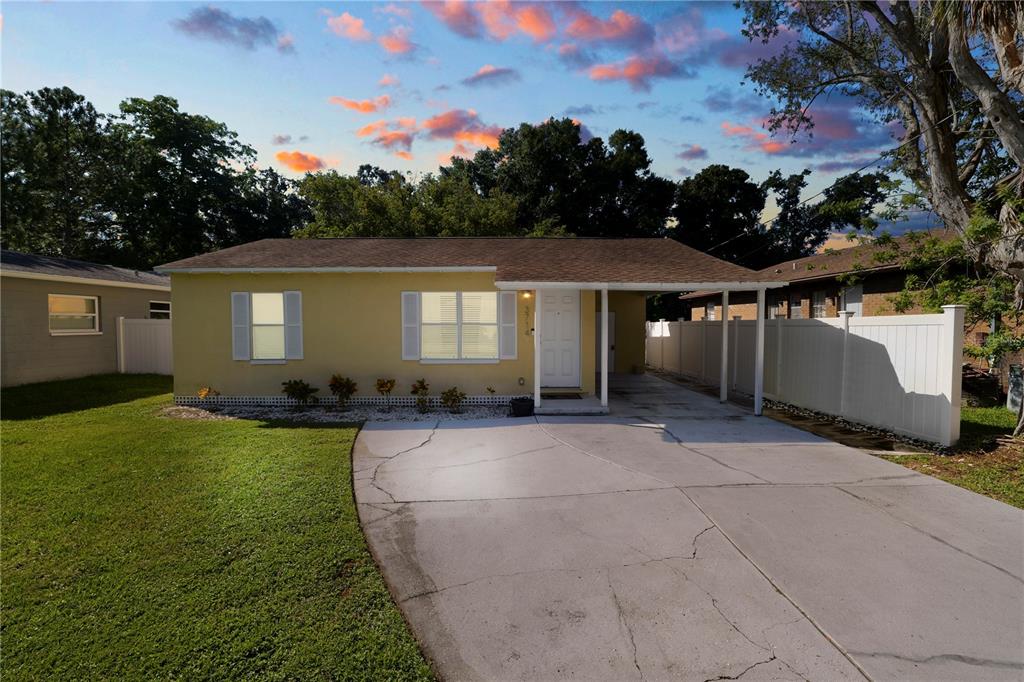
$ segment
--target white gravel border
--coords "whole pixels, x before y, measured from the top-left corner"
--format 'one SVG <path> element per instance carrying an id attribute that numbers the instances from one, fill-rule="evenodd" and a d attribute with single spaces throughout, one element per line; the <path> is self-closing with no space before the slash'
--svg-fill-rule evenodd
<path id="1" fill-rule="evenodd" d="M 302 408 L 282 406 L 212 406 L 208 407 L 180 406 L 175 409 L 165 410 L 165 417 L 188 419 L 239 419 L 265 421 L 288 421 L 301 422 L 346 423 L 366 421 L 375 422 L 413 422 L 447 420 L 462 421 L 508 417 L 508 407 L 504 405 L 486 405 L 466 406 L 457 413 L 435 408 L 422 413 L 413 407 L 395 406 L 389 409 L 370 405 L 352 405 L 341 411 L 334 404 L 309 406 Z"/>

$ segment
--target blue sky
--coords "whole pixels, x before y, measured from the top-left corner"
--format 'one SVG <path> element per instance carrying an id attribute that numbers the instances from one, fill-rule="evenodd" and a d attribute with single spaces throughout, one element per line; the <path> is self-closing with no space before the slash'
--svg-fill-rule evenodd
<path id="1" fill-rule="evenodd" d="M 433 171 L 453 153 L 468 155 L 492 141 L 499 128 L 564 116 L 576 119 L 592 134 L 604 137 L 621 127 L 642 133 L 658 173 L 677 180 L 714 162 L 743 167 L 758 182 L 776 167 L 787 173 L 812 168 L 809 192 L 814 192 L 894 143 L 890 133 L 864 121 L 848 100 L 822 100 L 812 112 L 818 122 L 814 140 L 769 137 L 761 124 L 771 105 L 741 83 L 746 62 L 779 46 L 750 45 L 739 33 L 742 15 L 728 3 L 378 3 L 278 2 L 201 4 L 168 2 L 2 3 L 2 87 L 18 91 L 65 84 L 87 97 L 102 111 L 114 111 L 122 98 L 162 94 L 177 98 L 183 110 L 204 114 L 227 124 L 258 151 L 258 163 L 298 178 L 304 169 L 329 168 L 351 173 L 363 162 L 414 173 Z"/>

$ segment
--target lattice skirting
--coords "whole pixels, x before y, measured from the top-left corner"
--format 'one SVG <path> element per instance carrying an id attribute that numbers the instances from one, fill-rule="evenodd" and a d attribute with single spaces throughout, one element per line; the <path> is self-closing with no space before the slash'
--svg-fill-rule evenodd
<path id="1" fill-rule="evenodd" d="M 204 399 L 194 395 L 175 395 L 174 400 L 177 405 L 198 406 L 206 405 L 227 406 L 292 406 L 297 404 L 295 400 L 284 395 L 260 396 L 212 396 Z M 381 396 L 355 396 L 349 400 L 349 405 L 369 405 L 383 407 L 387 405 L 399 407 L 412 407 L 416 405 L 416 396 L 392 396 L 389 400 Z M 467 406 L 482 405 L 507 405 L 511 399 L 518 397 L 529 397 L 525 395 L 475 395 L 466 397 L 463 404 Z M 441 407 L 440 396 L 428 396 L 427 401 L 433 407 Z M 332 404 L 336 402 L 333 396 L 319 397 L 318 404 Z"/>

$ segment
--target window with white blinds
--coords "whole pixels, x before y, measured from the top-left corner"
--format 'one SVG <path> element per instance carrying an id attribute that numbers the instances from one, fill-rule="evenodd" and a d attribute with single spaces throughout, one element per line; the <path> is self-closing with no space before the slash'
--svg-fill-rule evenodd
<path id="1" fill-rule="evenodd" d="M 499 354 L 498 292 L 421 292 L 420 297 L 420 358 L 427 360 L 498 360 Z"/>

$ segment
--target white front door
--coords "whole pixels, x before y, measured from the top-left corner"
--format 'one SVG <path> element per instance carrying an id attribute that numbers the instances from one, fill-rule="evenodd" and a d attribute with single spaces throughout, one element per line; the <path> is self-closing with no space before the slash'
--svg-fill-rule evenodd
<path id="1" fill-rule="evenodd" d="M 578 290 L 545 290 L 540 292 L 541 320 L 540 341 L 541 387 L 580 387 L 580 294 Z"/>

